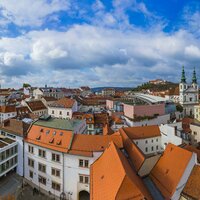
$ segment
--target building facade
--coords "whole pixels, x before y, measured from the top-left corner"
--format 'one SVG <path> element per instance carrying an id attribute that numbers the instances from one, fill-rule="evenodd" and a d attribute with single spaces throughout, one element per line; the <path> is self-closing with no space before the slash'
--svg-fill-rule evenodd
<path id="1" fill-rule="evenodd" d="M 192 80 L 192 84 L 188 84 L 186 81 L 185 72 L 183 66 L 182 73 L 181 81 L 179 84 L 179 102 L 183 107 L 183 114 L 186 116 L 193 116 L 194 114 L 194 106 L 198 105 L 199 99 L 199 88 L 197 83 L 196 72 L 194 68 Z"/>

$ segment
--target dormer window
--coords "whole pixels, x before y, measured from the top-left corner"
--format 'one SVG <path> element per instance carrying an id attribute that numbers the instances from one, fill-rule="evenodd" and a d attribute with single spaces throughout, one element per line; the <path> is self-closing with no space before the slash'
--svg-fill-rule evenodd
<path id="1" fill-rule="evenodd" d="M 43 128 L 42 129 L 41 127 L 40 132 L 43 132 Z"/>
<path id="2" fill-rule="evenodd" d="M 60 136 L 63 136 L 63 132 L 60 132 Z"/>
<path id="3" fill-rule="evenodd" d="M 47 136 L 50 132 L 50 130 L 47 130 L 46 132 Z"/>
<path id="4" fill-rule="evenodd" d="M 55 132 L 54 130 L 53 135 L 56 135 L 56 131 Z"/>
<path id="5" fill-rule="evenodd" d="M 57 145 L 61 145 L 61 141 L 63 141 L 61 139 L 57 141 Z"/>
<path id="6" fill-rule="evenodd" d="M 38 140 L 42 139 L 41 138 L 41 135 L 40 134 L 35 138 Z"/>
<path id="7" fill-rule="evenodd" d="M 49 142 L 49 143 L 53 143 L 54 142 L 54 138 L 52 137 Z"/>

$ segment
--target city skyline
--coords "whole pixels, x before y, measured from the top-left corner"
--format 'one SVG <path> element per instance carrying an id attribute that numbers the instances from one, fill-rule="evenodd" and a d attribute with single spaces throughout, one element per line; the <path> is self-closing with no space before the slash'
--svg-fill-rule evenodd
<path id="1" fill-rule="evenodd" d="M 14 4 L 14 0 L 9 1 L 1 0 L 0 5 L 0 80 L 2 87 L 19 87 L 25 82 L 29 83 L 34 86 L 44 86 L 45 84 L 57 87 L 63 86 L 70 87 L 77 87 L 83 85 L 89 85 L 90 87 L 107 86 L 117 86 L 132 87 L 150 80 L 160 78 L 179 83 L 181 74 L 182 65 L 184 64 L 188 82 L 191 81 L 193 68 L 196 67 L 197 75 L 197 80 L 199 75 L 200 47 L 199 33 L 200 7 L 200 2 L 196 1 L 184 1 L 170 0 L 161 4 L 157 1 L 153 3 L 147 0 L 141 1 L 135 1 L 127 0 L 123 1 L 117 0 L 110 1 L 100 0 L 95 1 L 87 0 L 82 1 L 52 0 L 30 1 L 32 0 L 20 0 L 19 4 Z"/>

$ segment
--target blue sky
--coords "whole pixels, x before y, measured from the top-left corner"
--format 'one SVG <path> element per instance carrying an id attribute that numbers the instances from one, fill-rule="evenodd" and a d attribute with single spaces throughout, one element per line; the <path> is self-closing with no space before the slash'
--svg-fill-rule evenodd
<path id="1" fill-rule="evenodd" d="M 56 86 L 76 87 L 82 85 L 88 85 L 92 87 L 99 86 L 134 86 L 152 79 L 161 78 L 176 82 L 180 80 L 181 68 L 184 64 L 188 82 L 191 81 L 193 68 L 196 67 L 199 76 L 200 54 L 200 1 L 184 0 L 170 0 L 166 1 L 154 0 L 155 1 L 145 0 L 141 1 L 137 0 L 48 0 L 19 0 L 17 4 L 15 0 L 0 0 L 0 80 L 3 87 L 20 87 L 24 81 L 36 86 L 41 86 L 45 84 Z"/>

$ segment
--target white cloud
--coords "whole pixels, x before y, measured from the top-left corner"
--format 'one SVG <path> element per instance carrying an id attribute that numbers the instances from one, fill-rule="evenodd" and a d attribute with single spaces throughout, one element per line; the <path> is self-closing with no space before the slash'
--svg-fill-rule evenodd
<path id="1" fill-rule="evenodd" d="M 11 22 L 19 26 L 41 26 L 44 22 L 47 16 L 60 11 L 66 10 L 69 8 L 69 4 L 67 0 L 51 0 L 50 2 L 47 0 L 18 0 L 20 1 L 12 0 L 1 0 L 0 3 L 0 15 L 4 18 L 3 21 L 1 19 L 1 23 Z"/>
<path id="2" fill-rule="evenodd" d="M 26 81 L 34 85 L 49 83 L 55 85 L 76 86 L 82 84 L 88 84 L 92 86 L 103 85 L 118 85 L 131 86 L 148 80 L 157 77 L 163 78 L 178 82 L 182 64 L 188 67 L 198 66 L 200 53 L 200 42 L 190 33 L 184 30 L 180 30 L 171 34 L 167 34 L 161 31 L 152 31 L 147 32 L 136 29 L 125 31 L 110 28 L 100 27 L 89 25 L 78 25 L 70 27 L 68 30 L 61 32 L 48 30 L 40 31 L 32 31 L 16 38 L 7 38 L 5 37 L 0 39 L 0 72 L 6 84 L 13 85 L 17 82 L 22 83 Z M 9 76 L 10 82 L 6 82 Z"/>

